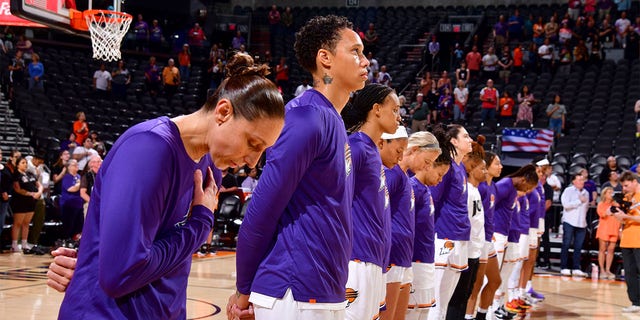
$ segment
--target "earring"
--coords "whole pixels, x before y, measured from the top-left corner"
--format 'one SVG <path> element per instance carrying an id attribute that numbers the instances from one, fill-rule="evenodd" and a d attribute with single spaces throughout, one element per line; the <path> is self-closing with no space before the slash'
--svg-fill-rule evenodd
<path id="1" fill-rule="evenodd" d="M 325 73 L 324 77 L 323 75 L 323 80 L 324 84 L 328 84 L 327 85 L 332 83 L 333 78 L 329 76 L 329 75 Z"/>

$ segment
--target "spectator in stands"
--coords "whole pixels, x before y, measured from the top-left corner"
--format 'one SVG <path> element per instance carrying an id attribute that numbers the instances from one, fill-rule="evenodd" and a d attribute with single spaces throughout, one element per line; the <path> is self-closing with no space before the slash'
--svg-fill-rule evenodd
<path id="1" fill-rule="evenodd" d="M 130 71 L 126 67 L 124 62 L 121 58 L 118 62 L 117 67 L 113 70 L 111 74 L 112 80 L 111 79 L 112 90 L 112 94 L 115 99 L 120 100 L 126 100 L 126 91 L 128 86 L 131 82 L 131 75 Z"/>
<path id="2" fill-rule="evenodd" d="M 165 66 L 162 72 L 163 85 L 165 94 L 169 101 L 174 96 L 177 91 L 177 89 L 181 82 L 180 73 L 179 69 L 175 65 L 174 59 L 169 59 L 167 66 Z"/>
<path id="3" fill-rule="evenodd" d="M 576 21 L 580 15 L 580 8 L 582 4 L 580 0 L 568 0 L 568 7 L 567 12 L 572 20 Z"/>
<path id="4" fill-rule="evenodd" d="M 280 35 L 280 29 L 281 15 L 276 5 L 274 4 L 273 4 L 268 14 L 268 19 L 270 35 L 271 42 L 272 46 L 273 46 L 275 42 L 274 41 L 276 37 Z"/>
<path id="5" fill-rule="evenodd" d="M 64 150 L 60 152 L 58 160 L 53 164 L 51 173 L 52 175 L 52 180 L 54 184 L 54 188 L 52 194 L 53 195 L 60 195 L 62 190 L 61 183 L 62 179 L 67 172 L 67 164 L 71 156 L 71 154 L 68 150 Z"/>
<path id="6" fill-rule="evenodd" d="M 248 191 L 253 192 L 253 191 L 257 186 L 258 182 L 257 175 L 258 171 L 255 167 L 250 169 L 248 176 L 244 180 L 242 183 L 241 187 L 244 189 L 248 189 Z"/>
<path id="7" fill-rule="evenodd" d="M 464 122 L 465 118 L 466 107 L 468 100 L 469 92 L 464 81 L 458 79 L 457 86 L 454 90 L 455 103 L 453 110 L 453 120 L 457 123 Z"/>
<path id="8" fill-rule="evenodd" d="M 599 243 L 598 262 L 600 269 L 600 279 L 615 279 L 615 275 L 611 271 L 611 267 L 620 230 L 620 222 L 613 217 L 610 209 L 613 204 L 614 189 L 610 187 L 603 187 L 601 196 L 597 207 L 597 211 L 599 218 L 599 222 L 596 237 Z M 621 184 L 617 186 L 622 190 Z"/>
<path id="9" fill-rule="evenodd" d="M 162 29 L 159 25 L 158 20 L 154 19 L 152 22 L 152 26 L 150 27 L 149 34 L 149 43 L 150 51 L 153 52 L 160 52 L 160 51 L 162 47 L 163 33 Z"/>
<path id="10" fill-rule="evenodd" d="M 438 91 L 442 94 L 443 94 L 445 89 L 449 89 L 451 92 L 452 88 L 451 79 L 450 79 L 447 71 L 446 70 L 441 73 L 440 79 L 439 77 L 437 84 Z"/>
<path id="11" fill-rule="evenodd" d="M 424 72 L 423 76 L 420 81 L 419 85 L 420 87 L 419 92 L 423 94 L 423 96 L 427 96 L 425 95 L 428 94 L 429 90 L 431 90 L 432 84 L 435 80 L 432 79 L 431 73 L 428 70 Z"/>
<path id="12" fill-rule="evenodd" d="M 210 77 L 210 90 L 214 90 L 219 86 L 223 79 L 224 73 L 224 64 L 222 59 L 217 59 L 217 61 L 215 60 L 210 60 L 210 65 L 207 71 Z"/>
<path id="13" fill-rule="evenodd" d="M 411 103 L 409 113 L 412 117 L 411 126 L 411 132 L 425 131 L 429 122 L 429 105 L 424 100 L 424 95 L 421 93 L 417 93 L 415 101 Z"/>
<path id="14" fill-rule="evenodd" d="M 614 4 L 615 2 L 617 5 L 617 11 L 620 12 L 624 12 L 630 9 L 631 7 L 631 0 L 614 0 Z"/>
<path id="15" fill-rule="evenodd" d="M 465 60 L 462 60 L 458 69 L 456 69 L 456 83 L 459 81 L 463 81 L 466 87 L 470 78 L 470 71 L 467 67 L 467 64 Z"/>
<path id="16" fill-rule="evenodd" d="M 29 81 L 29 90 L 37 89 L 43 91 L 44 89 L 44 82 L 42 78 L 44 75 L 44 65 L 40 62 L 39 55 L 34 53 L 32 56 L 32 62 L 28 65 Z"/>
<path id="17" fill-rule="evenodd" d="M 499 71 L 499 77 L 505 84 L 509 84 L 509 78 L 511 73 L 511 69 L 515 61 L 512 59 L 508 45 L 505 45 L 503 49 L 501 57 L 498 61 Z"/>
<path id="18" fill-rule="evenodd" d="M 513 50 L 512 58 L 513 60 L 512 69 L 514 73 L 523 73 L 524 69 L 524 43 L 520 43 L 515 46 Z"/>
<path id="19" fill-rule="evenodd" d="M 97 151 L 93 147 L 93 143 L 91 138 L 86 138 L 82 146 L 76 147 L 73 153 L 73 159 L 78 161 L 78 166 L 80 171 L 83 172 L 89 160 L 92 156 L 98 155 Z"/>
<path id="20" fill-rule="evenodd" d="M 499 125 L 511 126 L 514 122 L 514 110 L 515 102 L 508 91 L 504 91 L 499 101 L 499 106 L 500 110 L 498 114 L 499 117 L 498 122 Z"/>
<path id="21" fill-rule="evenodd" d="M 435 81 L 432 84 L 431 90 L 428 93 L 425 98 L 426 101 L 428 106 L 428 109 L 431 114 L 429 121 L 430 124 L 436 124 L 438 120 L 438 114 L 437 116 L 438 107 L 438 103 L 440 99 L 440 93 L 437 89 L 437 85 Z"/>
<path id="22" fill-rule="evenodd" d="M 455 67 L 460 65 L 460 64 L 464 59 L 464 51 L 460 45 L 459 43 L 455 43 L 455 45 L 452 54 L 453 57 L 452 62 L 452 67 L 456 68 Z"/>
<path id="23" fill-rule="evenodd" d="M 498 20 L 494 26 L 493 27 L 494 38 L 495 43 L 495 47 L 500 48 L 501 48 L 506 44 L 508 40 L 508 36 L 509 26 L 507 23 L 504 15 L 500 15 Z"/>
<path id="24" fill-rule="evenodd" d="M 603 169 L 599 176 L 599 180 L 601 184 L 609 180 L 609 176 L 610 172 L 614 171 L 621 175 L 622 171 L 617 165 L 617 161 L 616 158 L 612 155 L 607 158 L 607 163 Z"/>
<path id="25" fill-rule="evenodd" d="M 379 83 L 387 86 L 391 86 L 391 83 L 392 79 L 390 75 L 387 71 L 387 67 L 386 65 L 382 65 L 380 68 L 380 71 L 377 78 L 377 83 Z"/>
<path id="26" fill-rule="evenodd" d="M 561 98 L 559 94 L 555 94 L 553 103 L 547 106 L 546 113 L 549 118 L 549 129 L 553 130 L 556 138 L 560 138 L 562 132 L 565 128 L 566 113 L 567 113 L 565 105 L 561 103 Z"/>
<path id="27" fill-rule="evenodd" d="M 628 60 L 633 61 L 638 59 L 640 55 L 640 34 L 635 30 L 633 26 L 629 26 L 628 31 L 625 38 L 625 42 L 626 46 L 624 48 L 624 58 Z"/>
<path id="28" fill-rule="evenodd" d="M 596 0 L 584 0 L 584 5 L 583 3 L 584 8 L 583 11 L 583 15 L 589 17 L 594 17 L 596 13 L 596 7 L 597 3 Z"/>
<path id="29" fill-rule="evenodd" d="M 28 63 L 32 58 L 33 51 L 33 47 L 31 41 L 23 34 L 21 34 L 16 44 L 15 48 L 23 53 L 22 56 L 27 62 Z"/>
<path id="30" fill-rule="evenodd" d="M 109 92 L 111 88 L 112 77 L 110 72 L 106 70 L 106 63 L 102 62 L 100 65 L 100 69 L 94 72 L 93 79 L 93 87 L 96 99 L 105 99 L 109 98 Z"/>
<path id="31" fill-rule="evenodd" d="M 77 113 L 76 114 L 76 121 L 74 121 L 73 126 L 73 134 L 75 135 L 76 139 L 76 143 L 80 144 L 81 145 L 88 136 L 90 131 L 88 125 L 86 121 L 86 117 L 84 112 L 79 112 Z"/>
<path id="32" fill-rule="evenodd" d="M 499 60 L 497 56 L 493 47 L 489 47 L 486 54 L 482 58 L 483 72 L 482 77 L 485 79 L 497 79 L 498 74 L 497 69 Z"/>
<path id="33" fill-rule="evenodd" d="M 25 63 L 23 59 L 23 54 L 21 50 L 16 50 L 15 56 L 12 60 L 10 65 L 8 66 L 10 87 L 9 88 L 9 99 L 13 101 L 13 93 L 15 87 L 24 87 L 24 81 Z"/>
<path id="34" fill-rule="evenodd" d="M 531 124 L 533 124 L 533 115 L 532 110 L 533 106 L 537 101 L 534 96 L 530 91 L 528 86 L 524 85 L 519 93 L 518 92 L 517 99 L 519 104 L 518 106 L 518 110 L 516 119 L 516 123 L 522 121 L 527 121 Z"/>
<path id="35" fill-rule="evenodd" d="M 68 139 L 64 140 L 61 141 L 60 146 L 60 151 L 63 151 L 68 150 L 73 153 L 73 150 L 77 145 L 75 132 L 71 132 L 69 135 Z"/>
<path id="36" fill-rule="evenodd" d="M 161 79 L 161 72 L 156 64 L 156 59 L 153 55 L 149 60 L 149 65 L 145 69 L 145 84 L 150 95 L 153 97 L 157 96 L 160 89 Z"/>
<path id="37" fill-rule="evenodd" d="M 614 4 L 612 0 L 598 0 L 597 3 L 598 14 L 597 19 L 599 20 L 603 20 L 606 15 L 610 14 L 611 9 L 613 5 Z"/>
<path id="38" fill-rule="evenodd" d="M 189 44 L 193 54 L 197 56 L 202 56 L 204 51 L 204 41 L 207 40 L 204 30 L 200 27 L 199 23 L 195 23 L 193 28 L 189 31 L 188 38 L 188 44 Z"/>
<path id="39" fill-rule="evenodd" d="M 241 46 L 246 44 L 246 40 L 245 39 L 242 35 L 240 31 L 238 31 L 237 30 L 236 35 L 232 40 L 231 47 L 236 50 L 240 50 Z"/>
<path id="40" fill-rule="evenodd" d="M 289 67 L 286 62 L 286 57 L 281 57 L 279 63 L 276 67 L 276 83 L 280 90 L 284 94 L 289 92 Z"/>
<path id="41" fill-rule="evenodd" d="M 84 202 L 83 211 L 85 218 L 87 212 L 89 201 L 90 203 L 90 197 L 94 186 L 96 175 L 102 163 L 102 158 L 99 156 L 92 156 L 88 164 L 90 169 L 82 176 L 80 184 L 80 195 Z"/>
<path id="42" fill-rule="evenodd" d="M 550 73 L 553 63 L 553 46 L 549 43 L 551 42 L 550 38 L 546 38 L 543 43 L 543 45 L 539 47 L 537 52 L 538 54 L 541 72 L 544 73 Z"/>
<path id="43" fill-rule="evenodd" d="M 62 180 L 62 191 L 60 199 L 60 208 L 63 225 L 63 237 L 66 239 L 70 239 L 77 241 L 82 231 L 82 227 L 84 223 L 83 204 L 83 200 L 80 194 L 81 177 L 79 171 L 78 162 L 72 158 L 67 165 L 67 171 Z"/>
<path id="44" fill-rule="evenodd" d="M 492 79 L 488 79 L 485 86 L 480 92 L 480 100 L 482 101 L 481 114 L 481 126 L 484 126 L 485 122 L 488 120 L 494 121 L 496 113 L 499 109 L 499 105 L 498 104 L 500 96 L 498 90 L 494 87 L 494 83 Z"/>
<path id="45" fill-rule="evenodd" d="M 573 57 L 568 43 L 564 43 L 566 44 L 563 44 L 561 49 L 559 53 L 559 61 L 557 70 L 557 74 L 562 75 L 569 75 L 571 70 L 571 65 L 573 61 Z"/>
<path id="46" fill-rule="evenodd" d="M 188 82 L 190 76 L 191 60 L 191 54 L 189 50 L 189 44 L 184 44 L 181 51 L 178 56 L 179 67 L 178 65 L 181 81 Z M 213 58 L 210 53 L 210 58 L 214 59 Z M 212 47 L 212 52 L 214 50 Z M 217 60 L 212 60 L 215 61 Z"/>
<path id="47" fill-rule="evenodd" d="M 232 169 L 222 170 L 222 179 L 221 186 L 219 190 L 219 203 L 223 203 L 224 199 L 232 195 L 235 195 L 238 190 L 240 186 L 234 173 L 230 172 Z"/>
<path id="48" fill-rule="evenodd" d="M 368 68 L 369 72 L 369 78 L 371 81 L 371 78 L 374 72 L 378 72 L 379 70 L 379 64 L 376 58 L 374 57 L 372 52 L 370 50 L 367 55 L 367 58 L 370 62 L 370 64 Z"/>
<path id="49" fill-rule="evenodd" d="M 287 6 L 284 11 L 281 15 L 281 22 L 283 27 L 286 34 L 287 35 L 291 34 L 294 30 L 293 25 L 293 17 L 291 9 L 291 7 Z"/>
<path id="50" fill-rule="evenodd" d="M 443 120 L 448 120 L 451 118 L 453 111 L 454 100 L 451 89 L 448 87 L 444 87 L 444 90 L 441 91 L 441 93 L 438 104 L 439 117 Z"/>
<path id="51" fill-rule="evenodd" d="M 93 147 L 103 159 L 106 154 L 106 148 L 105 144 L 101 140 L 99 135 L 97 131 L 91 131 L 90 134 L 89 138 L 90 137 L 93 143 Z"/>
<path id="52" fill-rule="evenodd" d="M 561 274 L 564 276 L 571 276 L 584 277 L 587 275 L 580 270 L 580 259 L 582 246 L 585 238 L 586 230 L 586 216 L 589 204 L 589 196 L 588 191 L 584 189 L 584 176 L 577 174 L 572 177 L 572 185 L 566 188 L 562 194 L 561 199 L 563 207 L 562 223 L 563 231 L 563 239 L 561 251 Z M 573 256 L 571 268 L 569 264 L 569 247 L 573 241 Z"/>
<path id="53" fill-rule="evenodd" d="M 573 32 L 569 26 L 569 24 L 567 21 L 563 21 L 561 27 L 559 31 L 558 42 L 561 46 L 565 44 L 569 44 L 571 41 L 571 37 L 572 39 Z"/>
<path id="54" fill-rule="evenodd" d="M 559 26 L 556 20 L 558 19 L 554 16 L 551 16 L 549 22 L 544 26 L 545 38 L 550 40 L 550 43 L 556 43 L 558 39 L 558 36 Z"/>
<path id="55" fill-rule="evenodd" d="M 584 40 L 580 40 L 576 46 L 574 47 L 573 54 L 573 58 L 574 64 L 579 66 L 584 67 L 587 65 L 589 57 L 588 49 L 585 44 Z"/>
<path id="56" fill-rule="evenodd" d="M 607 181 L 600 180 L 602 190 L 603 189 L 607 187 L 608 187 L 612 188 L 615 193 L 621 193 L 622 191 L 622 186 L 619 181 L 619 176 L 618 172 L 614 170 L 609 172 L 608 179 Z M 602 193 L 604 196 L 604 191 Z"/>
<path id="57" fill-rule="evenodd" d="M 470 72 L 470 78 L 473 80 L 478 80 L 480 72 L 480 68 L 482 61 L 482 57 L 480 53 L 478 51 L 478 46 L 474 45 L 471 52 L 469 52 L 465 58 L 465 60 Z"/>
<path id="58" fill-rule="evenodd" d="M 428 44 L 428 53 L 426 57 L 427 70 L 431 72 L 432 72 L 436 71 L 439 60 L 440 44 L 437 40 L 436 36 L 432 34 L 430 42 Z"/>
<path id="59" fill-rule="evenodd" d="M 533 34 L 533 27 L 535 23 L 534 15 L 531 12 L 528 17 L 524 22 L 523 27 L 523 40 L 526 41 L 532 40 Z"/>
<path id="60" fill-rule="evenodd" d="M 508 39 L 510 41 L 514 41 L 514 40 L 519 42 L 523 40 L 523 35 L 524 29 L 523 31 L 524 22 L 520 14 L 518 9 L 515 9 L 513 15 L 509 18 L 508 23 L 508 32 L 509 30 Z"/>
<path id="61" fill-rule="evenodd" d="M 603 55 L 602 46 L 600 42 L 599 38 L 596 34 L 591 44 L 591 47 L 589 59 L 589 63 L 597 66 L 600 67 L 603 60 Z"/>
<path id="62" fill-rule="evenodd" d="M 584 188 L 589 194 L 589 205 L 594 206 L 596 205 L 597 197 L 598 196 L 597 187 L 596 183 L 593 180 L 589 179 L 589 173 L 587 169 L 586 168 L 582 168 L 579 172 L 582 176 L 584 180 Z"/>
<path id="63" fill-rule="evenodd" d="M 19 252 L 23 250 L 30 250 L 33 246 L 27 242 L 29 231 L 29 225 L 33 217 L 35 208 L 36 200 L 40 198 L 43 192 L 43 186 L 40 184 L 35 176 L 27 171 L 27 160 L 21 156 L 16 162 L 17 164 L 16 171 L 13 177 L 13 194 L 11 198 L 10 203 L 13 214 L 12 239 L 12 243 L 11 252 Z M 21 234 L 21 248 L 18 244 L 18 240 Z"/>
<path id="64" fill-rule="evenodd" d="M 542 16 L 539 16 L 537 21 L 533 26 L 533 42 L 538 46 L 542 45 L 545 38 L 545 26 L 544 21 Z"/>
<path id="65" fill-rule="evenodd" d="M 6 218 L 8 214 L 9 204 L 9 196 L 12 192 L 12 185 L 13 179 L 12 174 L 6 166 L 0 162 L 0 226 L 0 230 L 3 230 L 4 223 Z M 0 149 L 0 161 L 2 160 L 2 149 Z"/>
<path id="66" fill-rule="evenodd" d="M 314 88 L 309 84 L 309 80 L 307 77 L 303 77 L 302 79 L 302 83 L 297 87 L 294 95 L 297 97 L 298 96 L 305 92 L 305 91 Z"/>
<path id="67" fill-rule="evenodd" d="M 611 16 L 607 15 L 602 22 L 598 28 L 598 36 L 602 43 L 602 48 L 613 48 L 614 44 L 615 35 L 616 33 L 613 26 L 611 24 L 610 17 Z"/>
<path id="68" fill-rule="evenodd" d="M 616 39 L 616 47 L 622 48 L 626 48 L 626 37 L 630 27 L 631 23 L 629 19 L 627 19 L 627 13 L 623 11 L 620 15 L 620 18 L 615 21 Z"/>
<path id="69" fill-rule="evenodd" d="M 142 14 L 138 14 L 138 19 L 134 26 L 134 30 L 136 42 L 136 51 L 147 51 L 147 44 L 149 40 L 149 25 L 144 20 Z"/>
<path id="70" fill-rule="evenodd" d="M 377 53 L 377 44 L 379 40 L 379 36 L 377 32 L 373 23 L 369 23 L 369 25 L 367 31 L 365 32 L 365 36 L 363 40 L 364 41 L 365 49 L 366 51 L 370 51 L 374 53 L 374 54 Z"/>
<path id="71" fill-rule="evenodd" d="M 214 43 L 211 48 L 210 53 L 210 60 L 215 62 L 219 59 L 222 61 L 226 60 L 225 53 L 225 51 L 220 47 L 222 46 Z M 270 61 L 270 57 L 269 52 L 268 50 L 265 54 L 265 59 L 268 63 Z"/>

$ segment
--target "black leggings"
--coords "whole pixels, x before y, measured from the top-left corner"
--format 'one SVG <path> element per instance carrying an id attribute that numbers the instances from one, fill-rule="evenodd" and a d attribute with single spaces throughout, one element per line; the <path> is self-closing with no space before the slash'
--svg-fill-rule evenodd
<path id="1" fill-rule="evenodd" d="M 461 273 L 460 278 L 449 303 L 447 310 L 446 320 L 457 320 L 464 319 L 466 311 L 467 303 L 473 289 L 473 286 L 475 282 L 479 265 L 479 259 L 468 259 L 468 269 L 462 272 Z"/>

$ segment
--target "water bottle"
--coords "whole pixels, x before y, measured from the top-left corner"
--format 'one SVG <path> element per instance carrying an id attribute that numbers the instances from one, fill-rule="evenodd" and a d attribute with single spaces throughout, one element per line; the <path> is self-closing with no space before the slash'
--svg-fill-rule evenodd
<path id="1" fill-rule="evenodd" d="M 593 263 L 591 265 L 591 276 L 592 280 L 597 280 L 599 277 L 599 269 L 597 265 Z"/>

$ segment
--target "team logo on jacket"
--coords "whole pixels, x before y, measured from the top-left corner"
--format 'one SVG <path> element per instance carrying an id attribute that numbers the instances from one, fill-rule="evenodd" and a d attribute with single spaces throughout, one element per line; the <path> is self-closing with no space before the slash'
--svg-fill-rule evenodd
<path id="1" fill-rule="evenodd" d="M 493 194 L 491 194 L 490 199 L 490 208 L 494 208 L 495 202 L 495 195 Z"/>
<path id="2" fill-rule="evenodd" d="M 349 177 L 352 171 L 352 163 L 351 152 L 350 147 L 348 143 L 345 143 L 344 149 L 345 159 L 345 164 L 346 176 Z"/>
<path id="3" fill-rule="evenodd" d="M 439 255 L 443 255 L 448 254 L 453 250 L 455 246 L 454 242 L 449 240 L 445 240 L 445 241 L 442 248 L 441 247 L 439 251 Z"/>
<path id="4" fill-rule="evenodd" d="M 358 298 L 359 293 L 358 291 L 353 289 L 354 288 L 346 288 L 346 295 L 347 307 L 346 305 L 347 309 L 350 305 L 352 303 Z"/>

